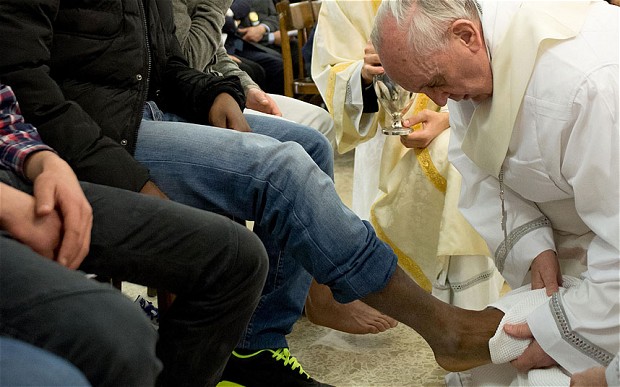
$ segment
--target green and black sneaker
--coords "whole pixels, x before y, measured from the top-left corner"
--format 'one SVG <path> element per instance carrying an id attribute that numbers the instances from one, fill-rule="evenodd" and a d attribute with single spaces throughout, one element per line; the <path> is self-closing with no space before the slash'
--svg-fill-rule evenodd
<path id="1" fill-rule="evenodd" d="M 274 350 L 270 349 L 243 351 L 245 350 L 234 350 L 223 373 L 222 379 L 216 387 L 335 387 L 330 385 L 318 382 L 309 376 L 303 369 L 296 358 L 291 356 L 288 348 L 280 348 Z"/>

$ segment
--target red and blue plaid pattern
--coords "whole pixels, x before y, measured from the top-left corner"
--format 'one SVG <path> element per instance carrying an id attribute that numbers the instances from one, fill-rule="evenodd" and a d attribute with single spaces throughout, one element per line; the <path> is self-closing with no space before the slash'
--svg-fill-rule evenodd
<path id="1" fill-rule="evenodd" d="M 0 167 L 11 170 L 24 177 L 24 162 L 28 155 L 41 150 L 52 150 L 50 147 L 42 143 L 40 136 L 35 127 L 26 123 L 21 115 L 18 103 L 12 89 L 8 86 L 0 84 Z"/>

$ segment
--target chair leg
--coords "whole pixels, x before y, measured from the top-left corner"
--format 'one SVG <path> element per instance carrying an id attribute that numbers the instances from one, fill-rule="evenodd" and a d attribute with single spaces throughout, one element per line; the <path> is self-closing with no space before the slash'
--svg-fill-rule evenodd
<path id="1" fill-rule="evenodd" d="M 156 288 L 148 287 L 147 290 L 147 296 L 149 297 L 153 297 L 157 296 L 157 290 Z"/>
<path id="2" fill-rule="evenodd" d="M 122 291 L 122 281 L 120 280 L 112 279 L 111 282 L 113 286 L 114 287 L 120 291 Z"/>

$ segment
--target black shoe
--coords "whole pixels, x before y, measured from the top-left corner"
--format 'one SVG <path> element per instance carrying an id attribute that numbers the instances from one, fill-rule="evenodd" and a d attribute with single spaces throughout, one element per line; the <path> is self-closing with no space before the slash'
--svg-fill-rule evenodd
<path id="1" fill-rule="evenodd" d="M 309 376 L 303 369 L 295 357 L 291 356 L 288 348 L 266 349 L 251 352 L 246 354 L 240 351 L 233 351 L 225 369 L 221 380 L 216 387 L 331 387 L 335 387 L 330 385 L 318 382 Z"/>

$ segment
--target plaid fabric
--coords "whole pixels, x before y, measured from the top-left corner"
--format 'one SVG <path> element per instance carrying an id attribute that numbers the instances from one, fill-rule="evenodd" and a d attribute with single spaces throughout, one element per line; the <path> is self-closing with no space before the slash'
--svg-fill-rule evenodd
<path id="1" fill-rule="evenodd" d="M 40 136 L 35 127 L 26 123 L 20 113 L 19 105 L 11 88 L 8 86 L 0 84 L 0 167 L 11 170 L 24 177 L 24 162 L 28 155 L 38 151 L 45 150 L 53 151 L 50 147 L 42 143 Z"/>

